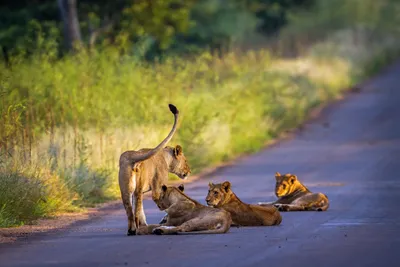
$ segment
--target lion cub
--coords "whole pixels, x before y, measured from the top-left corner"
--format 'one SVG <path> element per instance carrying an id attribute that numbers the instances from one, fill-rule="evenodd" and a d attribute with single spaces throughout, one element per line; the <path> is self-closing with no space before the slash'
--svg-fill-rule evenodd
<path id="1" fill-rule="evenodd" d="M 221 184 L 217 184 L 209 183 L 209 189 L 206 201 L 208 205 L 228 211 L 230 213 L 234 225 L 243 226 L 267 226 L 278 225 L 281 223 L 282 219 L 281 215 L 277 209 L 272 205 L 260 206 L 243 203 L 235 194 L 231 189 L 231 184 L 227 180 Z"/>
<path id="2" fill-rule="evenodd" d="M 278 198 L 275 202 L 269 203 L 265 203 L 261 202 L 257 203 L 262 206 L 272 204 L 280 210 L 278 211 L 326 211 L 329 206 L 329 201 L 326 195 L 321 193 L 313 193 L 297 179 L 297 176 L 289 173 L 281 175 L 278 171 L 275 175 L 276 181 L 275 193 Z"/>
<path id="3" fill-rule="evenodd" d="M 196 234 L 219 234 L 226 233 L 230 228 L 232 221 L 230 214 L 226 211 L 205 206 L 192 199 L 183 193 L 184 188 L 182 184 L 177 188 L 172 186 L 168 187 L 163 185 L 159 201 L 156 203 L 159 208 L 167 213 L 165 217 L 166 223 L 162 225 L 156 225 L 140 226 L 137 234 L 147 234 L 151 233 L 159 235 L 172 234 L 181 234 L 185 233 Z"/>

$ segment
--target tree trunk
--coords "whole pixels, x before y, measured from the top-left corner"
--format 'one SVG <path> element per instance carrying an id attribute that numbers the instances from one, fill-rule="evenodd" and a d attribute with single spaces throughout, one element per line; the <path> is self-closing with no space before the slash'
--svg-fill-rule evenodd
<path id="1" fill-rule="evenodd" d="M 77 0 L 57 0 L 61 15 L 64 25 L 64 30 L 65 42 L 68 49 L 72 49 L 80 45 L 82 41 L 77 12 Z"/>

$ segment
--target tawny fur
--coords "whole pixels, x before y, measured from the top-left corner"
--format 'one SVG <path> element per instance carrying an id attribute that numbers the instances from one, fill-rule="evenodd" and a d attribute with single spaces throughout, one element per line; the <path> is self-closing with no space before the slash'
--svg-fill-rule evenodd
<path id="1" fill-rule="evenodd" d="M 209 189 L 206 201 L 208 205 L 225 210 L 231 214 L 233 225 L 240 226 L 268 226 L 279 225 L 282 220 L 281 214 L 279 212 L 273 205 L 269 205 L 263 206 L 247 204 L 241 201 L 231 189 L 231 184 L 227 180 L 224 183 L 218 184 L 209 183 Z"/>
<path id="2" fill-rule="evenodd" d="M 314 193 L 312 192 L 298 180 L 297 176 L 289 173 L 282 175 L 278 171 L 275 175 L 276 181 L 275 193 L 278 198 L 275 202 L 265 203 L 261 202 L 258 204 L 262 206 L 267 205 L 273 205 L 278 208 L 279 211 L 326 211 L 329 207 L 329 202 L 328 198 L 325 194 L 321 193 Z"/>
<path id="3" fill-rule="evenodd" d="M 165 147 L 167 143 L 171 140 L 176 130 L 179 112 L 177 108 L 170 104 L 169 107 L 175 118 L 173 127 L 167 137 L 154 149 L 143 149 L 136 151 L 127 151 L 121 154 L 119 162 L 119 185 L 121 193 L 121 197 L 125 208 L 128 219 L 128 235 L 135 235 L 137 227 L 147 225 L 143 207 L 143 193 L 151 191 L 153 200 L 157 203 L 160 197 L 162 185 L 167 183 L 169 172 L 176 174 L 180 178 L 185 179 L 190 173 L 190 168 L 184 155 L 181 146 L 171 147 Z M 134 212 L 133 209 L 133 203 L 134 201 Z"/>
<path id="4" fill-rule="evenodd" d="M 183 193 L 183 185 L 177 188 L 164 186 L 163 184 L 161 196 L 157 204 L 159 208 L 167 213 L 165 225 L 150 225 L 146 227 L 139 227 L 137 233 L 139 235 L 152 233 L 160 235 L 175 234 L 222 234 L 228 231 L 232 222 L 230 214 L 223 210 L 215 208 L 207 207 L 192 199 Z"/>

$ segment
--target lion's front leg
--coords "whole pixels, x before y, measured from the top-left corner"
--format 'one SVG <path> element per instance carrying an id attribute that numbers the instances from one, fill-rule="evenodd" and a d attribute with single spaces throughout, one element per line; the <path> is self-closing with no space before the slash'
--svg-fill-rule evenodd
<path id="1" fill-rule="evenodd" d="M 154 229 L 152 233 L 159 235 L 170 235 L 177 234 L 180 232 L 190 232 L 204 230 L 208 230 L 208 224 L 203 222 L 203 220 L 199 218 L 195 218 L 185 222 L 178 226 L 169 226 L 163 225 Z"/>
<path id="2" fill-rule="evenodd" d="M 158 235 L 171 235 L 178 234 L 179 228 L 175 226 L 167 226 L 163 225 L 158 227 L 154 229 L 153 229 L 152 233 Z"/>
<path id="3" fill-rule="evenodd" d="M 151 224 L 149 225 L 139 226 L 136 231 L 136 235 L 148 235 L 153 234 L 153 230 L 162 225 L 158 224 Z"/>
<path id="4" fill-rule="evenodd" d="M 152 198 L 154 202 L 158 205 L 158 202 L 160 198 L 161 192 L 161 188 L 159 184 L 160 183 L 153 182 L 152 187 Z M 159 223 L 160 224 L 165 224 L 167 222 L 168 214 L 166 214 Z"/>
<path id="5" fill-rule="evenodd" d="M 166 224 L 168 220 L 168 214 L 166 214 L 159 223 L 160 224 Z"/>

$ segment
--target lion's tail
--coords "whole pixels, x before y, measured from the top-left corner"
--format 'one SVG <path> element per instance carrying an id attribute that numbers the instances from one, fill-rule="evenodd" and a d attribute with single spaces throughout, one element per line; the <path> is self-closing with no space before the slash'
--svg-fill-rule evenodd
<path id="1" fill-rule="evenodd" d="M 177 128 L 177 124 L 179 115 L 179 111 L 174 105 L 170 104 L 169 103 L 169 107 L 170 111 L 174 114 L 174 123 L 172 128 L 170 132 L 166 138 L 156 147 L 148 151 L 141 153 L 136 154 L 131 158 L 132 162 L 138 162 L 143 161 L 151 157 L 161 150 L 172 138 L 175 133 Z"/>

